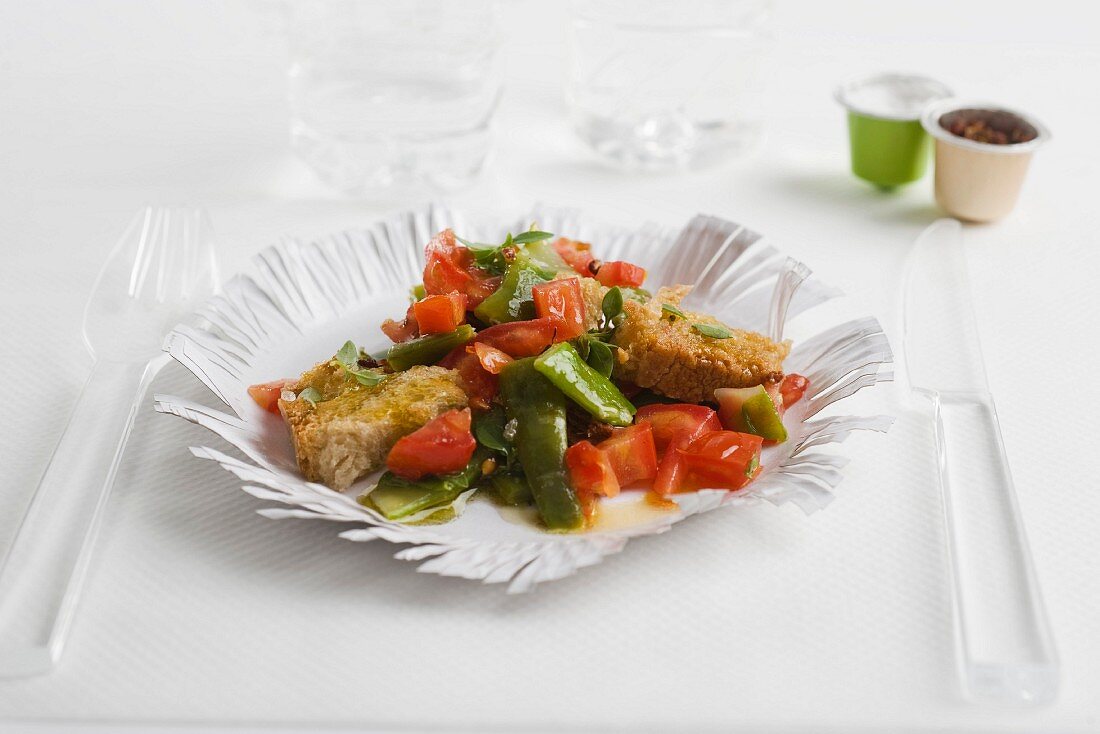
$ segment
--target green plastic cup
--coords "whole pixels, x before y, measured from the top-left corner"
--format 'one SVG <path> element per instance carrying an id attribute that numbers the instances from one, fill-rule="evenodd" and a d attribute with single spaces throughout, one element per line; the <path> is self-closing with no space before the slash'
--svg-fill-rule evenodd
<path id="1" fill-rule="evenodd" d="M 919 180 L 926 173 L 931 155 L 931 141 L 921 124 L 921 113 L 928 104 L 952 96 L 951 90 L 938 81 L 922 76 L 898 74 L 881 74 L 847 83 L 836 89 L 836 98 L 847 110 L 852 173 L 858 177 L 884 189 L 890 189 Z"/>

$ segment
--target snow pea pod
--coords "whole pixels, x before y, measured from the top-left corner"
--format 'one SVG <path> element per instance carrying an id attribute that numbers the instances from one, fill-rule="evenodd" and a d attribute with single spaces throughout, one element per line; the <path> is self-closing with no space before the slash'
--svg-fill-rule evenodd
<path id="1" fill-rule="evenodd" d="M 472 326 L 465 323 L 452 332 L 421 337 L 405 342 L 393 344 L 386 354 L 386 360 L 393 371 L 404 371 L 415 365 L 427 365 L 436 363 L 449 353 L 452 349 L 473 339 L 475 332 Z"/>
<path id="2" fill-rule="evenodd" d="M 546 277 L 524 252 L 518 252 L 514 261 L 509 264 L 499 288 L 475 308 L 474 313 L 482 321 L 493 324 L 522 320 L 534 319 L 535 311 L 532 295 L 532 286 L 549 281 L 552 276 Z"/>
<path id="3" fill-rule="evenodd" d="M 463 492 L 470 488 L 482 475 L 482 463 L 491 455 L 486 449 L 478 449 L 464 469 L 454 474 L 439 476 L 430 476 L 417 480 L 408 480 L 386 471 L 380 478 L 375 488 L 359 499 L 361 504 L 376 509 L 389 520 L 397 520 L 428 508 L 451 503 Z"/>
<path id="4" fill-rule="evenodd" d="M 567 398 L 550 381 L 534 368 L 535 358 L 525 358 L 508 363 L 500 372 L 500 389 L 508 417 L 516 422 L 515 445 L 536 505 L 544 524 L 551 530 L 574 530 L 583 526 L 583 514 L 575 493 L 569 483 L 563 457 L 567 446 L 566 419 Z"/>
<path id="5" fill-rule="evenodd" d="M 636 409 L 612 382 L 585 362 L 569 342 L 561 342 L 546 351 L 534 361 L 534 368 L 563 393 L 601 422 L 617 426 L 630 426 Z"/>

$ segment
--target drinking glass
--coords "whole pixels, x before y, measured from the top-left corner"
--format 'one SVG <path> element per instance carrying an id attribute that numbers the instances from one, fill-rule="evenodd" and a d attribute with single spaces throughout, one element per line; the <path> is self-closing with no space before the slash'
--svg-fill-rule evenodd
<path id="1" fill-rule="evenodd" d="M 501 81 L 497 60 L 500 35 L 495 0 L 289 0 L 290 53 L 289 84 L 292 148 L 327 182 L 348 194 L 359 195 L 400 182 L 425 183 L 448 190 L 470 182 L 480 172 L 490 148 L 490 123 L 500 95 Z"/>
<path id="2" fill-rule="evenodd" d="M 571 26 L 571 67 L 567 87 L 573 126 L 578 136 L 602 157 L 628 168 L 671 168 L 713 161 L 751 148 L 760 139 L 760 105 L 762 56 L 770 49 L 769 0 L 575 0 Z"/>

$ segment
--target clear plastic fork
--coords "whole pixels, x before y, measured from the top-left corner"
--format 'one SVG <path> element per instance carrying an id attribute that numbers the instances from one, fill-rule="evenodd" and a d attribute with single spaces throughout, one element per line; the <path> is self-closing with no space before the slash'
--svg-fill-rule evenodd
<path id="1" fill-rule="evenodd" d="M 211 293 L 219 279 L 209 216 L 201 209 L 148 207 L 139 212 L 112 251 L 99 274 L 84 312 L 83 337 L 95 362 L 61 438 L 33 496 L 12 545 L 0 569 L 0 677 L 30 676 L 49 672 L 60 658 L 75 612 L 102 517 L 137 412 L 152 379 L 169 358 L 159 352 L 163 335 Z"/>

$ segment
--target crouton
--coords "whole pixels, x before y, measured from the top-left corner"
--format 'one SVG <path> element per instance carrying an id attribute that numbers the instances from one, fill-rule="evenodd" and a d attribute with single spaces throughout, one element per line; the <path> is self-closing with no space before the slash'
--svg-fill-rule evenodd
<path id="1" fill-rule="evenodd" d="M 341 492 L 358 479 L 382 466 L 389 451 L 398 439 L 412 432 L 446 410 L 467 407 L 467 398 L 456 371 L 433 366 L 417 366 L 389 377 L 377 385 L 365 386 L 348 376 L 340 366 L 330 361 L 316 366 L 286 388 L 297 393 L 311 386 L 321 394 L 315 406 L 305 400 L 279 401 L 280 410 L 290 428 L 299 468 L 308 480 L 321 482 Z"/>
<path id="2" fill-rule="evenodd" d="M 747 387 L 778 381 L 783 377 L 782 364 L 790 349 L 790 342 L 776 343 L 759 333 L 729 328 L 732 337 L 722 339 L 705 336 L 693 328 L 693 324 L 699 323 L 726 327 L 710 316 L 687 312 L 684 319 L 662 312 L 662 303 L 676 306 L 690 290 L 689 285 L 660 289 L 652 300 L 645 304 L 628 300 L 624 305 L 626 318 L 616 331 L 612 342 L 624 351 L 615 367 L 615 377 L 678 400 L 690 402 L 712 401 L 714 389 L 725 387 Z"/>

